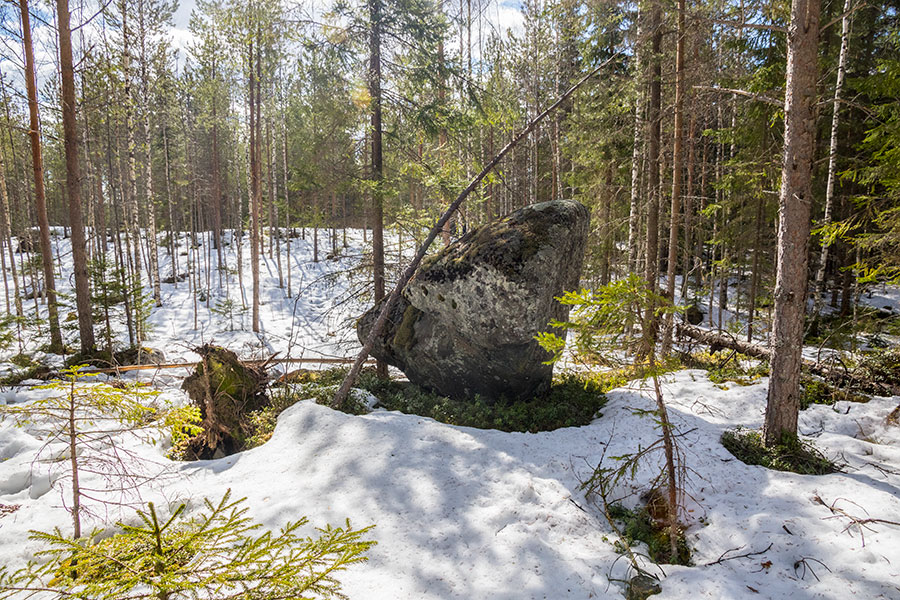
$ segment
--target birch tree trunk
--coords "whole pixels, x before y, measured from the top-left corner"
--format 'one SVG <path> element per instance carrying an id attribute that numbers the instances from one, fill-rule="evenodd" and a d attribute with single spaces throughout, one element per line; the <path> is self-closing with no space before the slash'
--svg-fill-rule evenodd
<path id="1" fill-rule="evenodd" d="M 845 0 L 843 10 L 841 41 L 833 101 L 833 109 L 830 136 L 828 169 L 824 212 L 822 227 L 827 228 L 831 225 L 833 209 L 840 109 L 841 96 L 845 77 L 849 40 L 852 0 Z M 817 329 L 819 319 L 822 306 L 822 295 L 831 242 L 826 232 L 823 242 L 818 268 L 816 272 L 814 289 L 813 330 Z"/>

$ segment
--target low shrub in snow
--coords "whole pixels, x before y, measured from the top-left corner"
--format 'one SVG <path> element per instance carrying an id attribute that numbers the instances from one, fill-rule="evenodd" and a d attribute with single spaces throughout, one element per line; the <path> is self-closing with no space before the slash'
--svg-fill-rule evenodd
<path id="1" fill-rule="evenodd" d="M 229 492 L 217 503 L 205 500 L 205 512 L 192 519 L 183 518 L 184 505 L 179 506 L 170 517 L 164 519 L 150 502 L 146 512 L 138 511 L 139 525 L 120 525 L 122 532 L 99 540 L 93 535 L 79 539 L 65 537 L 58 531 L 51 533 L 34 532 L 32 537 L 45 542 L 50 547 L 41 553 L 46 560 L 32 563 L 13 573 L 0 566 L 0 598 L 89 598 L 93 600 L 134 600 L 229 599 L 256 600 L 279 598 L 302 598 L 313 599 L 344 598 L 336 573 L 366 559 L 365 554 L 376 542 L 362 540 L 372 527 L 355 530 L 350 526 L 319 528 L 317 537 L 301 537 L 297 531 L 308 523 L 305 518 L 288 524 L 275 534 L 271 530 L 255 536 L 258 525 L 251 522 L 241 501 L 232 501 Z"/>
<path id="2" fill-rule="evenodd" d="M 796 437 L 787 436 L 776 446 L 770 449 L 764 446 L 761 433 L 755 430 L 738 429 L 725 431 L 721 438 L 722 445 L 737 458 L 746 464 L 757 465 L 777 470 L 809 475 L 822 475 L 837 472 L 839 467 L 823 455 L 811 444 Z"/>

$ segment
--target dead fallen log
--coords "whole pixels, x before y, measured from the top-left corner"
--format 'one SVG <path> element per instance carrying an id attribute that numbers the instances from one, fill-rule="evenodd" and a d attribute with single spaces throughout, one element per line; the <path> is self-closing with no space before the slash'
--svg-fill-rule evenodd
<path id="1" fill-rule="evenodd" d="M 893 396 L 900 395 L 900 385 L 893 385 L 888 383 L 872 381 L 855 373 L 845 365 L 831 366 L 818 362 L 803 360 L 803 366 L 808 372 L 821 377 L 834 386 L 840 388 L 848 388 L 865 393 L 881 396 Z M 706 345 L 733 350 L 750 357 L 769 360 L 772 351 L 763 346 L 742 341 L 726 333 L 719 333 L 706 330 L 684 323 L 676 325 L 676 334 L 682 338 L 689 338 Z"/>
<path id="2" fill-rule="evenodd" d="M 196 367 L 198 361 L 190 362 L 140 365 L 127 365 L 104 368 L 85 368 L 82 372 L 96 374 L 118 374 L 133 371 L 158 370 Z M 340 357 L 336 358 L 284 358 L 256 359 L 241 361 L 247 365 L 281 364 L 337 364 L 351 364 L 356 360 L 352 357 L 345 358 Z M 47 372 L 41 379 L 61 378 L 60 372 Z M 365 364 L 375 364 L 375 360 L 369 360 Z"/>
<path id="3" fill-rule="evenodd" d="M 676 325 L 676 332 L 679 337 L 687 337 L 704 344 L 714 347 L 719 347 L 734 350 L 748 356 L 755 358 L 763 358 L 768 360 L 770 357 L 770 350 L 762 346 L 742 341 L 731 335 L 724 333 L 718 333 L 702 329 L 698 327 L 684 323 Z"/>

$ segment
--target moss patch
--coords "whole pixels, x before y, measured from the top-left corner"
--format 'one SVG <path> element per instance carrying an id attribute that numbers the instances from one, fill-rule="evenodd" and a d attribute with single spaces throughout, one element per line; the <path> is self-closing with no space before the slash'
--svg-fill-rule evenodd
<path id="1" fill-rule="evenodd" d="M 460 401 L 447 398 L 406 382 L 379 379 L 373 368 L 365 368 L 360 374 L 357 387 L 366 390 L 378 398 L 379 406 L 391 410 L 428 417 L 448 424 L 506 431 L 530 432 L 547 431 L 559 428 L 586 425 L 598 416 L 598 412 L 606 402 L 604 392 L 622 384 L 622 375 L 585 376 L 565 375 L 554 382 L 547 394 L 525 402 L 511 402 L 499 401 L 488 403 L 485 399 L 477 398 L 473 401 Z M 250 436 L 260 443 L 270 436 L 275 420 L 282 410 L 302 399 L 314 398 L 318 403 L 329 406 L 337 387 L 347 373 L 345 367 L 316 372 L 317 376 L 305 375 L 305 381 L 290 380 L 300 385 L 277 388 L 272 395 L 272 406 L 251 416 L 256 428 Z M 368 411 L 361 402 L 347 402 L 344 411 L 352 414 L 363 414 Z"/>
<path id="2" fill-rule="evenodd" d="M 811 444 L 793 436 L 785 436 L 779 444 L 772 448 L 765 448 L 760 431 L 754 430 L 739 429 L 726 431 L 722 434 L 721 441 L 724 447 L 737 458 L 746 464 L 763 466 L 771 469 L 809 475 L 821 475 L 834 473 L 840 470 L 836 464 L 829 460 Z"/>
<path id="3" fill-rule="evenodd" d="M 670 529 L 665 522 L 653 518 L 650 510 L 646 505 L 633 510 L 628 509 L 620 504 L 613 504 L 608 507 L 609 516 L 620 526 L 624 541 L 629 546 L 635 542 L 642 542 L 646 544 L 650 558 L 657 563 L 687 565 L 691 564 L 690 550 L 683 531 L 679 528 L 677 538 L 677 553 L 673 557 L 670 542 Z"/>
<path id="4" fill-rule="evenodd" d="M 491 401 L 478 397 L 471 401 L 453 400 L 405 382 L 379 380 L 373 373 L 363 373 L 357 385 L 379 398 L 379 405 L 387 409 L 429 417 L 447 424 L 505 431 L 529 432 L 548 431 L 563 427 L 584 426 L 595 418 L 606 401 L 604 391 L 615 385 L 605 386 L 603 380 L 566 375 L 554 382 L 546 394 L 524 402 Z"/>
<path id="5" fill-rule="evenodd" d="M 814 404 L 833 406 L 836 402 L 845 401 L 864 403 L 869 401 L 870 397 L 852 392 L 848 390 L 834 387 L 819 378 L 804 375 L 801 379 L 802 394 L 800 400 L 800 409 L 805 410 Z"/>
<path id="6" fill-rule="evenodd" d="M 393 346 L 408 350 L 412 348 L 415 339 L 414 332 L 414 326 L 423 312 L 411 305 L 409 305 L 404 312 L 402 320 L 396 331 L 393 341 Z"/>

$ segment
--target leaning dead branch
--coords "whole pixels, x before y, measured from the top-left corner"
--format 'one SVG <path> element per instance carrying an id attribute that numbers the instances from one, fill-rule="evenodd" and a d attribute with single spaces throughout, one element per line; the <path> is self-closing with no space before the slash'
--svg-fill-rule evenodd
<path id="1" fill-rule="evenodd" d="M 350 389 L 355 382 L 378 337 L 386 324 L 388 317 L 402 290 L 412 277 L 433 242 L 446 224 L 470 194 L 501 161 L 506 155 L 531 133 L 544 118 L 553 112 L 560 106 L 578 89 L 586 82 L 619 57 L 622 52 L 617 52 L 586 75 L 572 86 L 549 107 L 537 116 L 496 155 L 454 200 L 431 229 L 413 259 L 403 272 L 384 304 L 352 367 L 334 396 L 333 405 L 340 410 L 349 395 Z"/>

